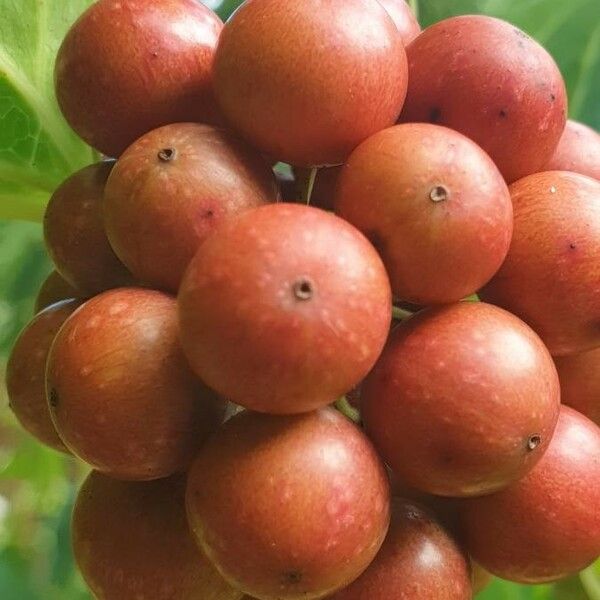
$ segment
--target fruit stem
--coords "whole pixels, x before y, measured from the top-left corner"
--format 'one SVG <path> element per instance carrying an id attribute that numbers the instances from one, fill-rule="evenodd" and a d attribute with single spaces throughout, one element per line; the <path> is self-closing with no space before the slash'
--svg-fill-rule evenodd
<path id="1" fill-rule="evenodd" d="M 396 306 L 393 306 L 392 311 L 392 318 L 395 320 L 402 321 L 407 319 L 414 314 L 410 311 L 406 310 Z"/>
<path id="2" fill-rule="evenodd" d="M 306 205 L 310 205 L 310 203 L 315 182 L 318 171 L 318 168 L 314 167 L 309 170 L 308 175 L 306 180 L 306 184 L 303 191 L 302 200 Z"/>
<path id="3" fill-rule="evenodd" d="M 348 400 L 346 396 L 343 396 L 337 400 L 334 405 L 336 409 L 340 412 L 350 420 L 357 424 L 361 423 L 361 416 L 359 410 L 352 406 Z"/>

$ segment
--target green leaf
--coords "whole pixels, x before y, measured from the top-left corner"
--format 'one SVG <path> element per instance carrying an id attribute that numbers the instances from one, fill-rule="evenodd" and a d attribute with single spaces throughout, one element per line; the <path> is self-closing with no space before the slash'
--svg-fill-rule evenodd
<path id="1" fill-rule="evenodd" d="M 53 83 L 53 65 L 58 48 L 67 30 L 80 14 L 91 4 L 93 0 L 0 0 L 0 218 L 39 220 L 50 193 L 71 173 L 95 160 L 96 154 L 71 131 L 61 114 L 55 99 Z"/>
<path id="2" fill-rule="evenodd" d="M 546 47 L 556 60 L 560 67 L 568 87 L 570 100 L 570 116 L 600 129 L 600 104 L 596 101 L 600 94 L 600 3 L 595 0 L 501 0 L 420 0 L 421 23 L 425 26 L 452 15 L 480 13 L 495 16 L 510 21 L 530 34 Z"/>

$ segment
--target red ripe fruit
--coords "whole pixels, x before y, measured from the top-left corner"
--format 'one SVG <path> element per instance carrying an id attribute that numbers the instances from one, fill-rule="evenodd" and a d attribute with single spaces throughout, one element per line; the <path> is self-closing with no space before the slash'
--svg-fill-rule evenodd
<path id="1" fill-rule="evenodd" d="M 90 300 L 68 319 L 56 337 L 48 359 L 47 374 L 47 390 L 53 421 L 66 446 L 77 456 L 98 470 L 119 479 L 146 480 L 161 478 L 186 469 L 203 441 L 221 422 L 225 407 L 189 370 L 179 345 L 175 299 L 160 292 L 136 288 L 123 288 L 105 293 Z"/>
<path id="2" fill-rule="evenodd" d="M 72 285 L 86 294 L 92 295 L 113 288 L 132 284 L 132 276 L 118 259 L 110 245 L 105 231 L 103 215 L 103 197 L 106 181 L 115 162 L 107 161 L 89 166 L 77 172 L 60 185 L 51 197 L 44 216 L 44 237 L 49 254 L 60 274 Z"/>
<path id="3" fill-rule="evenodd" d="M 553 355 L 559 356 L 581 352 L 600 346 L 600 182 L 578 174 L 554 171 L 534 174 L 517 182 L 510 187 L 514 210 L 514 232 L 507 258 L 498 273 L 480 293 L 482 299 L 503 307 L 526 321 L 541 337 Z"/>
<path id="4" fill-rule="evenodd" d="M 445 496 L 472 496 L 486 494 L 502 488 L 526 474 L 542 456 L 552 437 L 559 411 L 559 382 L 552 359 L 538 336 L 518 318 L 494 306 L 475 302 L 463 302 L 420 312 L 395 328 L 379 361 L 362 386 L 361 411 L 367 432 L 385 461 L 406 484 L 430 493 Z"/>
<path id="5" fill-rule="evenodd" d="M 39 290 L 35 300 L 34 309 L 35 314 L 57 302 L 68 299 L 81 297 L 82 293 L 68 282 L 56 271 L 52 271 L 44 281 Z"/>
<path id="6" fill-rule="evenodd" d="M 341 2 L 324 2 L 320 0 L 246 0 L 227 22 L 220 39 L 215 60 L 215 94 L 225 117 L 234 128 L 264 153 L 278 160 L 299 166 L 338 164 L 344 161 L 356 145 L 377 131 L 394 123 L 403 105 L 407 83 L 406 55 L 400 33 L 387 13 L 376 0 L 345 0 Z"/>
<path id="7" fill-rule="evenodd" d="M 233 586 L 261 600 L 309 600 L 320 598 L 349 584 L 371 563 L 383 541 L 389 524 L 389 486 L 384 467 L 367 438 L 357 427 L 335 410 L 328 408 L 296 416 L 275 416 L 244 412 L 231 419 L 211 438 L 200 452 L 189 474 L 187 493 L 187 510 L 192 530 L 210 559 Z"/>
<path id="8" fill-rule="evenodd" d="M 213 60 L 217 43 L 223 24 L 215 13 L 196 0 L 100 0 L 92 5 L 70 29 L 58 53 L 55 68 L 56 95 L 64 116 L 71 126 L 86 142 L 108 156 L 117 157 L 133 142 L 146 132 L 168 123 L 187 121 L 213 122 L 218 118 L 212 91 Z"/>
<path id="9" fill-rule="evenodd" d="M 555 363 L 558 371 L 561 389 L 561 402 L 577 410 L 600 426 L 600 347 L 594 350 L 579 354 L 555 358 Z"/>
<path id="10" fill-rule="evenodd" d="M 421 33 L 421 28 L 413 12 L 408 4 L 405 0 L 379 0 L 380 4 L 384 7 L 396 25 L 401 35 L 404 45 L 407 46 Z"/>
<path id="11" fill-rule="evenodd" d="M 407 49 L 409 68 L 408 96 L 400 119 L 404 122 L 429 122 L 447 126 L 469 136 L 490 155 L 508 183 L 540 170 L 553 154 L 565 127 L 567 99 L 565 85 L 556 63 L 542 46 L 511 24 L 491 17 L 470 15 L 446 19 L 426 29 Z"/>
<path id="12" fill-rule="evenodd" d="M 228 585 L 198 548 L 189 531 L 185 510 L 185 479 L 178 477 L 150 482 L 122 482 L 107 477 L 97 472 L 92 472 L 82 486 L 75 504 L 72 523 L 72 539 L 75 558 L 85 580 L 97 600 L 129 600 L 145 598 L 156 600 L 238 600 L 243 596 Z"/>
<path id="13" fill-rule="evenodd" d="M 600 180 L 600 135 L 590 127 L 572 120 L 568 120 L 562 136 L 554 154 L 543 170 L 569 171 L 574 172 Z"/>
<path id="14" fill-rule="evenodd" d="M 375 250 L 357 230 L 342 219 L 321 210 L 296 204 L 274 204 L 247 212 L 226 223 L 200 247 L 183 280 L 178 298 L 182 346 L 191 366 L 204 381 L 225 397 L 249 409 L 271 413 L 300 413 L 329 404 L 359 383 L 372 367 L 383 348 L 391 320 L 391 293 L 385 269 Z"/>
<path id="15" fill-rule="evenodd" d="M 486 153 L 465 136 L 444 127 L 423 123 L 411 123 L 390 128 L 376 134 L 361 144 L 352 154 L 343 168 L 336 187 L 335 212 L 353 224 L 367 236 L 379 251 L 389 275 L 394 296 L 413 303 L 424 305 L 454 302 L 473 294 L 493 276 L 500 267 L 508 252 L 513 226 L 513 214 L 510 194 L 501 174 Z"/>
<path id="16" fill-rule="evenodd" d="M 60 327 L 80 304 L 74 300 L 67 300 L 51 306 L 37 315 L 20 334 L 13 348 L 8 362 L 6 374 L 6 383 L 9 402 L 9 406 L 23 427 L 41 442 L 52 448 L 64 452 L 69 452 L 57 433 L 51 417 L 46 397 L 45 376 L 47 358 L 52 343 Z"/>
<path id="17" fill-rule="evenodd" d="M 462 517 L 468 551 L 483 567 L 502 578 L 523 583 L 541 583 L 559 579 L 584 568 L 600 555 L 600 429 L 590 420 L 568 407 L 562 407 L 556 430 L 548 449 L 540 461 L 528 475 L 505 490 L 492 495 L 468 500 L 463 506 Z"/>
<path id="18" fill-rule="evenodd" d="M 471 600 L 472 596 L 470 563 L 467 557 L 442 526 L 438 523 L 424 510 L 407 500 L 393 499 L 392 504 L 392 513 L 389 531 L 380 551 L 365 572 L 349 586 L 328 598 L 336 600 Z"/>
<path id="19" fill-rule="evenodd" d="M 278 199 L 278 191 L 276 181 L 268 164 L 250 148 L 225 131 L 204 125 L 189 123 L 177 123 L 160 128 L 145 135 L 130 146 L 117 162 L 107 183 L 105 197 L 105 219 L 108 236 L 116 253 L 138 279 L 154 287 L 176 292 L 186 268 L 201 243 L 220 222 L 232 215 Z"/>

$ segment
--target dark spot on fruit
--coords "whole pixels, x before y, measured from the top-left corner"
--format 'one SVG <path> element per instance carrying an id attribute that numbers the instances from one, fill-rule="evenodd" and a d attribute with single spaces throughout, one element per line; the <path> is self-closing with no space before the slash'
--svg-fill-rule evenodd
<path id="1" fill-rule="evenodd" d="M 442 113 L 441 109 L 437 107 L 433 107 L 430 111 L 429 117 L 429 121 L 432 123 L 436 123 L 440 122 Z"/>
<path id="2" fill-rule="evenodd" d="M 535 434 L 531 436 L 530 436 L 527 441 L 527 447 L 528 451 L 532 451 L 536 449 L 540 444 L 542 440 L 541 436 L 539 434 Z"/>
<path id="3" fill-rule="evenodd" d="M 158 57 L 158 53 L 157 51 L 153 51 L 151 54 L 151 55 L 153 58 L 157 58 Z"/>
<path id="4" fill-rule="evenodd" d="M 551 102 L 555 102 L 556 98 L 555 94 L 551 94 L 550 96 Z"/>
<path id="5" fill-rule="evenodd" d="M 448 189 L 442 185 L 437 185 L 431 189 L 429 196 L 430 200 L 436 203 L 441 202 L 447 200 L 450 194 Z"/>
<path id="6" fill-rule="evenodd" d="M 517 28 L 514 28 L 514 31 L 520 38 L 529 40 L 530 38 L 526 33 L 521 30 Z"/>
<path id="7" fill-rule="evenodd" d="M 507 118 L 508 114 L 506 110 L 502 109 L 501 111 L 500 109 L 499 116 L 502 118 Z"/>
<path id="8" fill-rule="evenodd" d="M 570 243 L 569 245 L 570 249 L 575 250 L 577 247 L 575 243 Z"/>
<path id="9" fill-rule="evenodd" d="M 57 409 L 59 402 L 59 398 L 57 390 L 54 388 L 52 388 L 49 393 L 49 397 L 48 398 L 49 404 L 52 409 Z"/>
<path id="10" fill-rule="evenodd" d="M 294 296 L 297 300 L 302 301 L 307 301 L 313 298 L 314 292 L 314 286 L 311 280 L 307 278 L 302 278 L 295 282 L 293 286 L 293 290 Z"/>
<path id="11" fill-rule="evenodd" d="M 175 148 L 162 148 L 158 153 L 158 157 L 160 161 L 165 162 L 169 162 L 175 159 L 177 155 L 177 152 Z"/>
<path id="12" fill-rule="evenodd" d="M 301 582 L 303 577 L 301 571 L 288 571 L 283 574 L 283 578 L 284 584 L 289 585 L 296 585 Z"/>
<path id="13" fill-rule="evenodd" d="M 203 217 L 209 219 L 213 217 L 214 215 L 214 211 L 210 209 L 208 209 L 203 213 Z"/>

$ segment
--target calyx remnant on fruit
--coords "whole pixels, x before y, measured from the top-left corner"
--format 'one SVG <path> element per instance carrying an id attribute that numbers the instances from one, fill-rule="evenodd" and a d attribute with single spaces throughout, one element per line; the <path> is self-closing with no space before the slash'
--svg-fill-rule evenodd
<path id="1" fill-rule="evenodd" d="M 177 150 L 174 148 L 162 148 L 158 153 L 158 159 L 164 162 L 169 162 L 173 160 L 177 157 Z"/>
<path id="2" fill-rule="evenodd" d="M 293 292 L 296 299 L 300 301 L 307 301 L 313 298 L 314 292 L 314 284 L 310 279 L 306 278 L 301 278 L 294 283 L 293 288 Z"/>
<path id="3" fill-rule="evenodd" d="M 436 203 L 444 201 L 449 198 L 450 193 L 448 189 L 442 185 L 437 185 L 431 189 L 429 196 L 432 201 Z"/>

